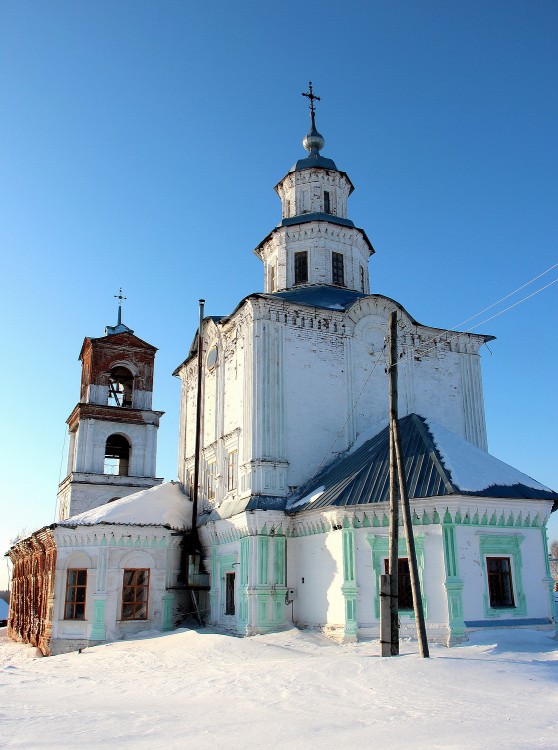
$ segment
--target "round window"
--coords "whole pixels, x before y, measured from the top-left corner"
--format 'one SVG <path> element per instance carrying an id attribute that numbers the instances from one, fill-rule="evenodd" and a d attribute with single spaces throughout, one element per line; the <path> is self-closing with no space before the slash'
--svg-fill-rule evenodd
<path id="1" fill-rule="evenodd" d="M 206 362 L 208 370 L 213 370 L 217 363 L 218 351 L 217 346 L 213 345 L 208 353 Z"/>

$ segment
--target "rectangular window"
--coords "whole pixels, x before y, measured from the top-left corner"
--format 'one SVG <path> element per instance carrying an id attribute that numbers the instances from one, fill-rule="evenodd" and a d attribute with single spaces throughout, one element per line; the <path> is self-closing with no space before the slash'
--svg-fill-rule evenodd
<path id="1" fill-rule="evenodd" d="M 64 619 L 69 620 L 85 620 L 85 615 L 86 597 L 87 573 L 87 569 L 69 569 L 67 573 L 67 581 L 65 599 Z"/>
<path id="2" fill-rule="evenodd" d="M 148 601 L 150 569 L 125 569 L 123 575 L 122 606 L 122 620 L 146 620 L 148 616 Z"/>
<path id="3" fill-rule="evenodd" d="M 270 292 L 274 293 L 276 289 L 275 274 L 275 266 L 270 267 Z"/>
<path id="4" fill-rule="evenodd" d="M 365 274 L 364 269 L 361 265 L 360 268 L 360 278 L 361 292 L 365 293 Z"/>
<path id="5" fill-rule="evenodd" d="M 330 195 L 328 191 L 324 191 L 324 212 L 329 214 L 330 212 L 331 214 L 330 201 Z"/>
<path id="6" fill-rule="evenodd" d="M 235 490 L 237 485 L 238 454 L 236 450 L 228 453 L 227 460 L 227 490 L 230 491 Z"/>
<path id="7" fill-rule="evenodd" d="M 307 283 L 308 279 L 308 252 L 296 252 L 294 258 L 294 283 L 297 284 Z"/>
<path id="8" fill-rule="evenodd" d="M 332 254 L 332 282 L 337 285 L 344 286 L 344 259 L 343 254 L 334 252 Z"/>
<path id="9" fill-rule="evenodd" d="M 412 590 L 410 574 L 409 563 L 407 558 L 398 558 L 398 608 L 401 610 L 413 610 Z M 389 571 L 389 560 L 385 559 L 385 569 L 386 575 Z"/>
<path id="10" fill-rule="evenodd" d="M 225 573 L 225 615 L 235 615 L 235 573 L 233 572 L 231 573 Z"/>
<path id="11" fill-rule="evenodd" d="M 506 557 L 486 557 L 490 606 L 493 608 L 500 608 L 515 607 L 514 600 L 512 582 L 510 558 Z"/>
<path id="12" fill-rule="evenodd" d="M 211 462 L 207 462 L 205 466 L 205 495 L 206 499 L 210 500 L 215 498 L 215 483 L 216 465 L 215 460 Z"/>

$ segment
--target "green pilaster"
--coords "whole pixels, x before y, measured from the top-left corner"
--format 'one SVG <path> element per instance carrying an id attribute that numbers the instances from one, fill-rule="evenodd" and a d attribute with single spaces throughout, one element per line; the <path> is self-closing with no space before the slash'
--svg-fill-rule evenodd
<path id="1" fill-rule="evenodd" d="M 276 536 L 274 539 L 274 552 L 273 575 L 273 583 L 277 585 L 286 587 L 285 570 L 286 540 L 286 536 Z"/>
<path id="2" fill-rule="evenodd" d="M 173 629 L 173 625 L 172 614 L 173 610 L 174 594 L 168 592 L 162 596 L 162 600 L 163 610 L 162 631 L 168 631 Z"/>
<path id="3" fill-rule="evenodd" d="M 551 619 L 556 620 L 556 608 L 554 594 L 554 580 L 551 574 L 550 565 L 548 546 L 547 531 L 546 524 L 541 529 L 543 545 L 543 551 L 545 563 L 546 579 L 548 587 L 549 597 L 550 615 Z"/>
<path id="4" fill-rule="evenodd" d="M 449 634 L 448 645 L 461 641 L 465 637 L 466 628 L 463 616 L 463 602 L 462 598 L 463 582 L 459 575 L 455 523 L 445 523 L 445 518 L 442 527 L 442 533 L 445 569 L 446 574 L 445 587 L 447 593 Z"/>
<path id="5" fill-rule="evenodd" d="M 267 586 L 269 582 L 269 544 L 270 538 L 266 535 L 261 535 L 257 537 L 258 543 L 258 586 Z"/>
<path id="6" fill-rule="evenodd" d="M 90 634 L 89 639 L 93 641 L 103 641 L 106 639 L 105 618 L 105 611 L 107 595 L 105 594 L 94 594 L 94 602 L 93 623 Z"/>
<path id="7" fill-rule="evenodd" d="M 285 537 L 281 535 L 270 535 L 262 533 L 252 540 L 256 546 L 257 562 L 257 578 L 256 585 L 250 589 L 255 597 L 255 605 L 253 631 L 261 633 L 273 631 L 284 624 L 284 615 L 286 587 L 285 574 Z"/>
<path id="8" fill-rule="evenodd" d="M 248 589 L 249 567 L 249 553 L 250 537 L 242 537 L 240 540 L 240 556 L 238 598 L 238 621 L 240 626 L 245 629 L 248 623 Z"/>
<path id="9" fill-rule="evenodd" d="M 220 585 L 217 558 L 217 544 L 212 542 L 211 557 L 211 575 L 210 596 L 211 616 L 215 621 L 219 621 L 220 617 L 220 613 L 218 611 L 218 605 Z"/>
<path id="10" fill-rule="evenodd" d="M 355 573 L 355 554 L 354 529 L 347 524 L 342 530 L 343 573 L 343 584 L 341 589 L 345 600 L 345 630 L 344 639 L 347 641 L 355 641 L 357 638 L 357 589 Z"/>

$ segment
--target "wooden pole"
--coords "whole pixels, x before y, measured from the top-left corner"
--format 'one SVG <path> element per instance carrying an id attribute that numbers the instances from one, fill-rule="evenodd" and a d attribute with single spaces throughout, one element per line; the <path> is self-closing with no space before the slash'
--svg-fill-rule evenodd
<path id="1" fill-rule="evenodd" d="M 201 442 L 201 426 L 203 391 L 203 332 L 204 300 L 200 298 L 199 303 L 198 348 L 197 364 L 198 368 L 197 378 L 196 417 L 194 461 L 194 477 L 190 487 L 192 503 L 192 526 L 190 532 L 185 531 L 182 540 L 181 564 L 177 582 L 186 587 L 189 587 L 189 568 L 190 558 L 195 558 L 200 549 L 197 527 L 200 464 Z"/>
<path id="2" fill-rule="evenodd" d="M 397 363 L 397 312 L 392 312 L 390 316 L 389 331 L 390 348 L 389 353 L 389 405 L 390 410 L 389 419 L 390 425 L 389 434 L 390 438 L 389 471 L 390 482 L 389 489 L 390 504 L 389 537 L 390 613 L 391 629 L 391 656 L 399 655 L 399 623 L 398 600 L 398 546 L 399 524 L 399 499 L 394 430 L 397 426 L 398 412 Z"/>
<path id="3" fill-rule="evenodd" d="M 391 613 L 389 604 L 391 599 L 390 580 L 390 576 L 383 573 L 380 577 L 380 635 L 381 657 L 387 657 L 392 656 L 391 625 Z"/>
<path id="4" fill-rule="evenodd" d="M 198 501 L 200 466 L 201 440 L 201 422 L 202 412 L 203 390 L 203 328 L 204 306 L 205 300 L 199 299 L 199 306 L 198 350 L 197 364 L 198 366 L 197 381 L 196 427 L 195 438 L 194 473 L 192 492 L 192 532 L 197 537 L 197 523 Z"/>
<path id="5" fill-rule="evenodd" d="M 404 460 L 402 454 L 397 421 L 394 426 L 394 442 L 397 465 L 399 490 L 401 495 L 404 526 L 407 546 L 412 591 L 413 605 L 420 651 L 423 658 L 429 658 L 429 648 L 426 633 L 420 583 L 412 523 L 410 503 L 407 491 L 404 467 Z"/>

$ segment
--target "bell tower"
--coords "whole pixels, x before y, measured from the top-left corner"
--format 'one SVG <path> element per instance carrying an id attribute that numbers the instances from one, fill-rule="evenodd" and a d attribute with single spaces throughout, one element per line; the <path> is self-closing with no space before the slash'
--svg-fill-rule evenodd
<path id="1" fill-rule="evenodd" d="M 334 161 L 320 155 L 326 141 L 316 128 L 314 102 L 319 101 L 310 82 L 309 91 L 302 94 L 309 99 L 311 126 L 302 143 L 309 156 L 298 160 L 275 188 L 282 202 L 282 220 L 253 252 L 264 262 L 264 291 L 269 293 L 313 285 L 335 286 L 366 294 L 370 293 L 368 261 L 374 250 L 364 230 L 356 227 L 348 217 L 348 199 L 355 187 L 346 173 L 338 169 Z"/>
<path id="2" fill-rule="evenodd" d="M 59 486 L 57 517 L 61 520 L 125 496 L 161 483 L 162 479 L 155 477 L 157 436 L 159 421 L 164 412 L 152 410 L 153 373 L 156 348 L 134 335 L 133 331 L 122 323 L 122 291 L 120 289 L 117 326 L 106 326 L 104 337 L 84 339 L 79 358 L 82 364 L 80 400 L 68 418 L 69 440 L 67 475 Z"/>

